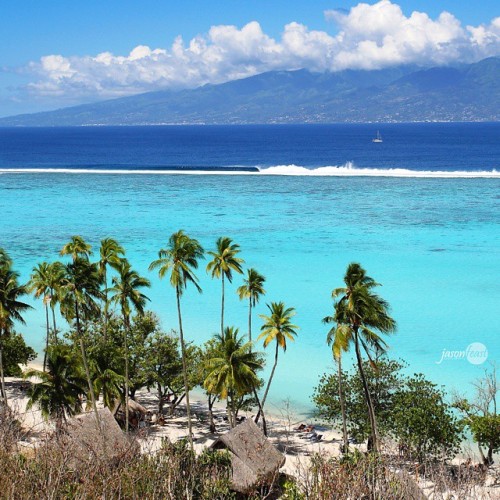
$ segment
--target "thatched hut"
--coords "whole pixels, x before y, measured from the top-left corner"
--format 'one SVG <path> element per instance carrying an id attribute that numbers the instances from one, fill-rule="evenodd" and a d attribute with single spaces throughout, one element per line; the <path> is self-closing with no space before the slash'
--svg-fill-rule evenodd
<path id="1" fill-rule="evenodd" d="M 130 444 L 126 437 L 108 408 L 98 410 L 104 441 L 101 435 L 94 412 L 90 412 L 79 415 L 68 420 L 63 433 L 59 438 L 59 441 L 75 461 L 84 463 L 90 459 L 96 457 L 108 459 L 112 459 L 117 458 L 130 451 Z"/>
<path id="2" fill-rule="evenodd" d="M 139 422 L 145 419 L 147 411 L 143 406 L 133 399 L 129 399 L 128 403 L 129 415 L 129 425 L 131 429 L 135 429 L 139 427 Z M 125 406 L 122 402 L 117 402 L 114 409 L 113 413 L 118 423 L 124 428 L 125 426 Z"/>
<path id="3" fill-rule="evenodd" d="M 231 453 L 232 471 L 232 490 L 241 493 L 247 493 L 257 486 L 271 483 L 278 471 L 285 464 L 285 457 L 272 445 L 252 419 L 248 419 L 218 438 L 212 445 L 211 449 L 226 449 Z"/>

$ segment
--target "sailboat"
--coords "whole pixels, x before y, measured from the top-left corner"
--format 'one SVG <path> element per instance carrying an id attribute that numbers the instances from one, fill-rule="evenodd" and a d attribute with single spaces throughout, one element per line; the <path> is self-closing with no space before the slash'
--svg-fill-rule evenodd
<path id="1" fill-rule="evenodd" d="M 372 142 L 377 143 L 381 143 L 383 142 L 382 137 L 379 131 L 377 131 L 377 133 L 376 137 L 372 139 Z"/>

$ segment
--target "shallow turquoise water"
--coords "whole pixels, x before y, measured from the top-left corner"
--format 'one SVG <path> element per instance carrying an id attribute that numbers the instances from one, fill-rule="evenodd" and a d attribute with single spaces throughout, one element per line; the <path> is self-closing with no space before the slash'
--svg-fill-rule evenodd
<path id="1" fill-rule="evenodd" d="M 0 245 L 9 251 L 25 281 L 36 262 L 57 259 L 60 248 L 74 234 L 80 234 L 96 246 L 101 238 L 111 236 L 122 242 L 134 267 L 152 279 L 151 308 L 159 313 L 166 331 L 177 326 L 174 292 L 146 269 L 171 233 L 181 228 L 200 240 L 206 249 L 212 249 L 217 236 L 228 235 L 241 245 L 246 263 L 266 275 L 268 294 L 255 313 L 265 313 L 265 301 L 281 300 L 297 309 L 296 323 L 301 327 L 298 339 L 281 356 L 270 396 L 276 404 L 287 397 L 299 405 L 309 405 L 313 388 L 321 373 L 332 368 L 331 354 L 325 343 L 326 329 L 320 319 L 331 312 L 330 290 L 341 285 L 347 263 L 358 260 L 383 286 L 379 292 L 390 302 L 399 332 L 389 340 L 392 355 L 408 362 L 412 371 L 426 373 L 433 381 L 461 390 L 484 372 L 485 364 L 475 366 L 464 360 L 450 360 L 438 365 L 443 349 L 462 350 L 472 342 L 481 342 L 487 347 L 490 361 L 500 359 L 500 288 L 500 179 L 437 179 L 235 176 L 227 175 L 137 175 L 51 174 L 0 174 Z M 203 262 L 199 271 L 203 293 L 199 296 L 193 288 L 185 293 L 183 305 L 187 338 L 201 343 L 219 328 L 220 283 L 209 279 Z M 247 306 L 234 293 L 241 280 L 237 277 L 227 289 L 226 324 L 236 325 L 245 333 L 247 322 Z M 27 326 L 21 329 L 31 344 L 41 350 L 44 338 L 44 315 L 39 303 L 27 316 Z M 261 323 L 255 316 L 255 328 Z"/>

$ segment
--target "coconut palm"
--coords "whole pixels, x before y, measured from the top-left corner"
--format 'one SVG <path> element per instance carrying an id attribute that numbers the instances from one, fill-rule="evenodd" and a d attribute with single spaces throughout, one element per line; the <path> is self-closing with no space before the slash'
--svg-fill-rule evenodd
<path id="1" fill-rule="evenodd" d="M 33 294 L 36 299 L 42 298 L 42 302 L 45 308 L 46 324 L 46 344 L 43 365 L 43 371 L 45 371 L 46 366 L 47 354 L 50 338 L 49 311 L 49 305 L 52 301 L 53 285 L 53 273 L 51 264 L 45 262 L 41 262 L 35 268 L 34 266 L 28 286 L 28 291 Z"/>
<path id="2" fill-rule="evenodd" d="M 345 400 L 343 392 L 342 367 L 342 353 L 347 351 L 349 347 L 350 328 L 345 324 L 341 324 L 341 312 L 336 304 L 334 316 L 326 316 L 322 321 L 326 324 L 332 324 L 334 325 L 329 331 L 327 335 L 327 343 L 331 346 L 333 356 L 337 364 L 338 370 L 338 390 L 341 410 L 343 437 L 343 447 L 344 453 L 348 453 L 349 448 L 346 419 L 346 415 Z"/>
<path id="3" fill-rule="evenodd" d="M 57 343 L 57 328 L 55 312 L 56 305 L 61 302 L 63 293 L 62 283 L 65 275 L 65 270 L 64 265 L 60 262 L 57 261 L 49 264 L 47 279 L 48 278 L 49 305 L 51 309 L 52 317 L 52 324 L 54 339 Z"/>
<path id="4" fill-rule="evenodd" d="M 219 237 L 216 243 L 216 252 L 208 252 L 214 259 L 207 264 L 207 272 L 211 273 L 212 278 L 221 279 L 222 286 L 221 303 L 221 336 L 224 332 L 224 307 L 225 279 L 232 283 L 233 271 L 241 274 L 243 273 L 241 265 L 245 261 L 235 256 L 240 252 L 240 248 L 238 244 L 233 243 L 229 237 Z"/>
<path id="5" fill-rule="evenodd" d="M 259 301 L 261 296 L 266 294 L 264 287 L 265 277 L 253 268 L 247 269 L 247 276 L 244 280 L 244 284 L 237 289 L 240 300 L 249 299 L 248 338 L 249 342 L 252 342 L 252 309 Z"/>
<path id="6" fill-rule="evenodd" d="M 125 371 L 125 414 L 126 418 L 125 425 L 126 432 L 128 432 L 128 418 L 129 414 L 128 410 L 129 398 L 129 369 L 128 334 L 130 327 L 130 315 L 133 309 L 141 316 L 144 312 L 144 307 L 148 298 L 138 290 L 141 288 L 150 287 L 150 281 L 140 275 L 132 269 L 130 264 L 127 260 L 122 259 L 118 267 L 118 277 L 113 277 L 113 286 L 109 290 L 112 294 L 112 301 L 120 307 L 123 319 L 124 327 Z"/>
<path id="7" fill-rule="evenodd" d="M 204 254 L 204 250 L 197 240 L 190 237 L 181 230 L 170 236 L 167 247 L 159 251 L 159 258 L 151 263 L 149 267 L 150 270 L 158 269 L 159 278 L 162 279 L 168 275 L 170 276 L 170 284 L 175 288 L 178 314 L 179 330 L 183 368 L 183 375 L 186 398 L 186 405 L 190 446 L 193 451 L 192 430 L 186 360 L 186 349 L 182 324 L 181 304 L 180 299 L 189 282 L 193 284 L 197 290 L 201 293 L 201 288 L 198 283 L 194 270 L 198 268 L 198 259 L 203 258 Z"/>
<path id="8" fill-rule="evenodd" d="M 101 240 L 100 249 L 99 272 L 102 278 L 104 286 L 104 337 L 106 341 L 107 335 L 108 311 L 109 307 L 108 294 L 108 267 L 118 270 L 122 258 L 125 254 L 124 248 L 115 240 L 111 238 L 106 238 Z"/>
<path id="9" fill-rule="evenodd" d="M 256 373 L 262 366 L 262 362 L 257 353 L 251 351 L 251 342 L 244 342 L 242 337 L 238 337 L 238 329 L 231 327 L 226 327 L 223 335 L 215 336 L 218 356 L 210 359 L 206 362 L 207 376 L 204 382 L 204 386 L 209 393 L 216 394 L 222 399 L 226 399 L 229 418 L 231 427 L 236 426 L 236 413 L 235 400 L 253 391 L 260 381 Z"/>
<path id="10" fill-rule="evenodd" d="M 24 378 L 36 377 L 41 381 L 32 385 L 28 391 L 29 400 L 27 406 L 27 410 L 31 409 L 35 403 L 39 405 L 43 416 L 47 419 L 51 418 L 55 419 L 56 429 L 60 431 L 67 416 L 72 416 L 82 410 L 81 403 L 81 397 L 85 392 L 85 386 L 86 382 L 84 373 L 78 359 L 73 354 L 68 345 L 51 345 L 47 353 L 47 371 L 29 370 L 24 374 Z"/>
<path id="11" fill-rule="evenodd" d="M 396 329 L 396 322 L 389 314 L 389 304 L 372 290 L 379 285 L 374 279 L 367 275 L 366 271 L 357 263 L 350 263 L 347 269 L 344 278 L 345 287 L 333 289 L 332 298 L 338 300 L 336 308 L 338 310 L 337 317 L 340 323 L 348 327 L 344 330 L 345 342 L 349 344 L 354 344 L 358 368 L 362 382 L 372 431 L 371 444 L 375 452 L 379 452 L 379 438 L 375 413 L 370 391 L 364 370 L 361 349 L 362 347 L 372 364 L 371 351 L 375 351 L 379 355 L 386 350 L 387 344 L 376 331 L 386 334 L 394 333 Z"/>
<path id="12" fill-rule="evenodd" d="M 7 395 L 5 389 L 5 385 L 3 365 L 3 342 L 5 337 L 12 331 L 15 321 L 25 324 L 22 314 L 32 307 L 19 299 L 28 293 L 25 285 L 18 284 L 19 274 L 12 269 L 12 261 L 5 251 L 1 249 L 0 260 L 1 258 L 0 267 L 0 385 L 4 403 L 7 404 Z"/>
<path id="13" fill-rule="evenodd" d="M 91 245 L 87 244 L 83 238 L 84 237 L 78 236 L 72 236 L 69 242 L 63 246 L 60 252 L 60 256 L 71 255 L 73 262 L 78 258 L 85 260 L 88 260 L 91 253 Z"/>
<path id="14" fill-rule="evenodd" d="M 84 344 L 82 323 L 91 318 L 95 317 L 99 311 L 98 300 L 102 299 L 102 294 L 100 290 L 100 285 L 101 281 L 98 271 L 97 265 L 91 263 L 84 257 L 77 256 L 72 263 L 65 266 L 65 276 L 62 282 L 62 287 L 64 291 L 64 298 L 61 304 L 61 308 L 68 321 L 74 320 L 79 341 L 80 349 L 88 385 L 92 405 L 100 432 L 104 438 L 96 403 L 93 384 L 91 378 Z"/>
<path id="15" fill-rule="evenodd" d="M 264 409 L 265 404 L 278 361 L 279 348 L 281 347 L 285 353 L 287 346 L 287 340 L 294 341 L 297 333 L 298 326 L 292 324 L 291 319 L 295 314 L 295 308 L 286 308 L 284 302 L 272 302 L 266 305 L 271 313 L 269 316 L 263 315 L 259 316 L 265 321 L 261 328 L 261 333 L 257 339 L 264 339 L 263 345 L 265 349 L 271 342 L 275 342 L 275 355 L 273 367 L 261 403 L 261 408 Z M 256 418 L 257 423 L 261 412 L 259 411 Z"/>

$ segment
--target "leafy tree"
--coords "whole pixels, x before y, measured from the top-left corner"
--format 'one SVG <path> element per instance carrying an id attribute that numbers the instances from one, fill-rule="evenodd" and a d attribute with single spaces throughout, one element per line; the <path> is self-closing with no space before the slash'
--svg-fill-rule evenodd
<path id="1" fill-rule="evenodd" d="M 26 344 L 23 337 L 20 333 L 12 332 L 3 340 L 3 353 L 4 357 L 3 361 L 4 367 L 4 376 L 19 377 L 23 374 L 19 364 L 25 365 L 36 358 L 37 354 L 31 347 Z"/>
<path id="2" fill-rule="evenodd" d="M 192 428 L 189 395 L 189 386 L 186 359 L 186 349 L 183 330 L 180 298 L 188 283 L 192 283 L 201 294 L 201 288 L 198 283 L 194 270 L 198 268 L 198 259 L 204 258 L 204 250 L 197 240 L 190 237 L 181 230 L 171 235 L 167 247 L 159 251 L 159 258 L 151 263 L 149 267 L 150 271 L 157 269 L 160 279 L 170 274 L 170 283 L 176 292 L 177 307 L 183 367 L 183 373 L 186 401 L 186 407 L 188 422 L 189 439 L 191 450 L 194 450 L 192 438 Z"/>
<path id="3" fill-rule="evenodd" d="M 221 335 L 224 335 L 224 289 L 225 277 L 231 284 L 233 271 L 241 274 L 243 273 L 241 265 L 245 261 L 235 256 L 240 252 L 240 248 L 238 244 L 233 243 L 232 239 L 228 237 L 219 237 L 216 243 L 216 252 L 208 252 L 214 259 L 207 264 L 207 272 L 211 272 L 212 278 L 221 279 L 222 286 L 221 303 Z"/>
<path id="4" fill-rule="evenodd" d="M 156 331 L 149 339 L 146 350 L 145 365 L 147 376 L 147 386 L 156 388 L 159 400 L 158 412 L 162 413 L 165 402 L 167 399 L 170 415 L 184 399 L 186 395 L 183 376 L 182 357 L 179 338 L 173 333 L 167 335 L 160 331 Z M 201 350 L 189 342 L 186 346 L 187 374 L 189 390 L 202 383 L 199 370 Z"/>
<path id="5" fill-rule="evenodd" d="M 473 415 L 466 421 L 474 439 L 480 447 L 486 447 L 487 451 L 486 456 L 483 455 L 483 462 L 487 465 L 493 465 L 494 463 L 493 454 L 500 452 L 500 415 L 492 415 Z"/>
<path id="6" fill-rule="evenodd" d="M 387 334 L 395 332 L 396 324 L 394 320 L 389 314 L 389 305 L 385 300 L 373 292 L 373 288 L 380 285 L 367 275 L 365 270 L 358 263 L 350 263 L 344 277 L 345 287 L 333 289 L 332 298 L 336 300 L 337 320 L 340 324 L 347 326 L 344 333 L 346 345 L 354 344 L 358 368 L 361 378 L 372 431 L 371 440 L 371 446 L 377 453 L 379 449 L 379 438 L 376 417 L 372 398 L 364 370 L 361 349 L 362 347 L 371 361 L 370 349 L 374 350 L 378 355 L 386 350 L 386 344 L 376 331 Z"/>
<path id="7" fill-rule="evenodd" d="M 403 385 L 403 377 L 401 370 L 407 366 L 395 360 L 381 357 L 374 366 L 368 359 L 363 362 L 365 375 L 371 391 L 376 417 L 380 425 L 380 431 L 382 435 L 390 435 L 392 428 L 392 411 L 394 407 L 394 398 L 396 393 Z M 351 371 L 342 371 L 340 377 L 342 381 L 343 395 L 345 402 L 346 425 L 348 434 L 361 442 L 371 435 L 370 421 L 366 409 L 363 384 L 356 363 Z M 318 411 L 319 416 L 332 422 L 342 424 L 342 407 L 338 389 L 339 385 L 339 375 L 338 371 L 322 376 L 318 385 L 314 390 L 313 399 Z"/>
<path id="8" fill-rule="evenodd" d="M 267 306 L 271 314 L 268 316 L 264 315 L 260 315 L 264 322 L 261 328 L 261 333 L 258 338 L 264 340 L 263 344 L 265 349 L 271 342 L 275 342 L 275 354 L 273 367 L 261 402 L 261 409 L 263 411 L 268 394 L 274 375 L 278 360 L 279 350 L 280 346 L 286 353 L 287 344 L 287 340 L 294 342 L 298 327 L 291 322 L 291 318 L 295 315 L 295 308 L 287 308 L 283 302 L 272 302 Z M 261 412 L 259 411 L 256 418 L 256 422 L 258 422 Z"/>
<path id="9" fill-rule="evenodd" d="M 149 280 L 140 276 L 136 271 L 132 270 L 130 263 L 123 259 L 118 266 L 118 270 L 119 276 L 113 278 L 113 286 L 110 290 L 112 294 L 112 301 L 120 306 L 123 320 L 123 325 L 125 356 L 125 428 L 128 433 L 128 418 L 129 414 L 128 410 L 129 390 L 129 356 L 127 335 L 130 329 L 130 314 L 134 308 L 140 316 L 144 313 L 144 307 L 148 298 L 138 289 L 151 286 Z"/>
<path id="10" fill-rule="evenodd" d="M 438 459 L 443 460 L 453 458 L 459 451 L 463 436 L 462 431 L 463 427 L 455 415 L 452 406 L 446 402 L 444 392 L 435 384 L 429 381 L 421 374 L 417 374 L 405 380 L 404 385 L 394 396 L 394 406 L 392 412 L 392 427 L 394 435 L 411 456 L 422 462 Z"/>
<path id="11" fill-rule="evenodd" d="M 32 307 L 21 301 L 21 297 L 27 294 L 27 290 L 26 286 L 18 284 L 19 274 L 12 269 L 12 261 L 6 252 L 0 248 L 0 350 L 0 385 L 3 401 L 7 405 L 7 396 L 5 388 L 4 371 L 4 342 L 13 330 L 14 322 L 25 323 L 22 314 Z"/>
<path id="12" fill-rule="evenodd" d="M 54 418 L 56 422 L 56 427 L 59 431 L 66 420 L 66 415 L 71 416 L 81 411 L 81 397 L 85 392 L 84 388 L 86 384 L 85 375 L 79 362 L 68 345 L 50 345 L 47 356 L 47 371 L 29 370 L 25 373 L 25 378 L 37 377 L 41 381 L 32 385 L 28 391 L 29 399 L 27 409 L 32 408 L 34 404 L 38 404 L 45 419 Z"/>
<path id="13" fill-rule="evenodd" d="M 209 393 L 216 394 L 222 399 L 227 400 L 227 410 L 231 427 L 236 426 L 237 399 L 253 392 L 254 387 L 258 386 L 259 382 L 257 371 L 262 368 L 262 361 L 257 353 L 251 351 L 251 343 L 245 342 L 238 334 L 238 329 L 231 327 L 226 327 L 223 334 L 215 337 L 217 345 L 216 350 L 216 356 L 206 361 L 207 376 L 203 385 Z"/>
<path id="14" fill-rule="evenodd" d="M 489 466 L 494 463 L 493 454 L 500 452 L 500 418 L 497 412 L 497 397 L 499 389 L 496 372 L 496 365 L 493 364 L 491 371 L 486 370 L 484 376 L 473 383 L 475 389 L 475 393 L 473 399 L 469 400 L 462 396 L 455 395 L 454 400 L 454 406 L 463 414 L 463 423 L 469 428 L 474 439 L 478 445 L 479 452 L 485 465 Z M 486 454 L 484 454 L 483 447 L 487 449 Z"/>

